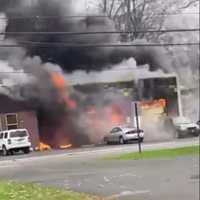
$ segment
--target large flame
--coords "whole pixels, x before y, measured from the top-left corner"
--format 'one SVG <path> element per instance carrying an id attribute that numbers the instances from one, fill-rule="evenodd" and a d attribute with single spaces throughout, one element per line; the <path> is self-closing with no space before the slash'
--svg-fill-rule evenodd
<path id="1" fill-rule="evenodd" d="M 167 101 L 164 99 L 160 99 L 158 100 L 148 101 L 140 102 L 140 104 L 141 108 L 146 109 L 160 108 L 159 107 L 165 108 L 167 104 Z"/>
<path id="2" fill-rule="evenodd" d="M 60 73 L 56 72 L 52 72 L 51 75 L 51 79 L 53 83 L 58 89 L 63 90 L 65 89 L 65 81 L 64 76 Z"/>
<path id="3" fill-rule="evenodd" d="M 64 76 L 60 73 L 56 72 L 52 72 L 51 75 L 51 79 L 54 86 L 58 89 L 60 96 L 60 101 L 64 101 L 65 102 L 68 109 L 76 109 L 77 105 L 77 104 L 74 100 L 69 97 L 69 89 L 66 84 L 65 81 L 65 80 Z"/>
<path id="4" fill-rule="evenodd" d="M 57 91 L 58 97 L 58 101 L 67 108 L 62 108 L 66 110 L 66 111 L 63 116 L 62 115 L 62 120 L 58 121 L 60 122 L 54 126 L 50 126 L 50 125 L 42 127 L 44 128 L 43 132 L 49 134 L 43 134 L 40 138 L 42 142 L 38 145 L 38 150 L 42 151 L 46 150 L 50 150 L 51 148 L 62 149 L 66 149 L 72 147 L 71 140 L 69 132 L 71 132 L 70 127 L 72 126 L 71 125 L 68 119 L 68 114 L 71 112 L 67 112 L 67 111 L 71 111 L 76 109 L 77 106 L 75 100 L 71 99 L 69 93 L 70 93 L 70 89 L 66 84 L 64 76 L 60 73 L 56 72 L 51 72 L 50 74 L 50 78 L 52 82 L 53 85 Z"/>
<path id="5" fill-rule="evenodd" d="M 146 116 L 150 116 L 156 118 L 154 117 L 158 118 L 158 117 L 166 112 L 167 100 L 163 99 L 161 99 L 157 100 L 149 101 L 141 102 L 140 105 L 142 111 L 142 115 Z"/>
<path id="6" fill-rule="evenodd" d="M 117 105 L 113 105 L 112 107 L 111 120 L 112 124 L 117 124 L 115 125 L 120 124 L 124 123 L 124 118 L 123 114 L 121 110 Z"/>

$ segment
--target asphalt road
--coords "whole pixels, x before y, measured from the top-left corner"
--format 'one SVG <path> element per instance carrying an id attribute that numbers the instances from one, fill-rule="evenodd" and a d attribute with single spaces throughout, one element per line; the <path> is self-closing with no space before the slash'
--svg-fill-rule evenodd
<path id="1" fill-rule="evenodd" d="M 0 166 L 3 160 L 4 161 L 8 161 L 25 160 L 31 158 L 38 159 L 46 157 L 50 157 L 50 159 L 53 155 L 54 157 L 67 156 L 83 156 L 81 155 L 88 156 L 94 156 L 101 155 L 109 153 L 116 154 L 114 153 L 127 152 L 134 152 L 138 151 L 138 147 L 137 143 L 133 143 L 135 144 L 117 145 L 113 145 L 95 146 L 91 146 L 80 148 L 72 149 L 60 150 L 56 150 L 40 152 L 33 152 L 29 154 L 20 154 L 12 156 L 8 156 L 4 157 L 0 155 Z M 169 141 L 161 142 L 146 142 L 142 143 L 142 149 L 145 150 L 156 149 L 167 148 L 171 148 L 185 146 L 199 143 L 199 138 L 189 138 L 185 139 L 178 139 Z"/>
<path id="2" fill-rule="evenodd" d="M 174 159 L 143 160 L 137 161 L 107 161 L 100 159 L 100 157 L 109 153 L 120 152 L 137 151 L 137 145 L 126 145 L 124 146 L 111 146 L 92 149 L 88 148 L 81 151 L 80 149 L 68 152 L 62 152 L 50 154 L 46 154 L 42 156 L 21 157 L 18 159 L 8 158 L 8 160 L 0 160 L 0 179 L 4 179 L 31 182 L 39 183 L 44 185 L 60 187 L 66 189 L 71 189 L 80 192 L 84 192 L 107 197 L 108 199 L 139 200 L 180 200 L 199 200 L 199 161 L 198 156 L 191 156 L 181 157 Z M 152 144 L 144 144 L 143 148 L 146 149 L 183 146 L 198 143 L 198 139 L 194 140 L 185 140 Z"/>

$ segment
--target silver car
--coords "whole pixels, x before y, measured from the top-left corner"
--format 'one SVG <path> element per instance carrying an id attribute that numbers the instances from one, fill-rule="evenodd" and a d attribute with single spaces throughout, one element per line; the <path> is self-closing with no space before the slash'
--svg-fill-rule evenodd
<path id="1" fill-rule="evenodd" d="M 139 138 L 138 137 L 137 129 L 135 128 L 127 128 L 121 127 L 117 126 L 119 127 L 114 127 L 110 132 L 109 134 L 104 137 L 104 142 L 106 142 L 108 144 L 115 143 L 124 144 L 129 142 L 130 141 L 134 141 L 139 139 L 140 141 L 141 142 L 143 142 L 144 136 L 144 131 L 140 129 L 139 130 Z"/>

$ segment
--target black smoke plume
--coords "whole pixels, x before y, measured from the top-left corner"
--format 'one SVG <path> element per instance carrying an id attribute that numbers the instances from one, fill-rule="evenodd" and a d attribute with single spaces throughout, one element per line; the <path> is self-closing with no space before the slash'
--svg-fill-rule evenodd
<path id="1" fill-rule="evenodd" d="M 31 105 L 32 109 L 37 110 L 40 126 L 40 135 L 43 140 L 49 142 L 52 146 L 57 147 L 53 142 L 57 132 L 61 132 L 68 135 L 71 143 L 75 146 L 88 142 L 88 137 L 77 125 L 75 120 L 78 113 L 71 113 L 71 111 L 66 109 L 65 103 L 58 100 L 59 95 L 58 92 L 51 82 L 49 74 L 45 69 L 46 65 L 51 65 L 52 71 L 58 65 L 66 72 L 74 71 L 79 69 L 87 71 L 98 70 L 102 70 L 133 56 L 136 60 L 138 65 L 145 64 L 149 64 L 152 71 L 158 68 L 167 69 L 169 65 L 163 58 L 162 50 L 148 47 L 129 47 L 89 48 L 84 48 L 54 47 L 42 48 L 39 46 L 25 46 L 21 45 L 22 48 L 10 48 L 0 49 L 0 60 L 4 61 L 3 65 L 9 70 L 21 70 L 30 74 L 34 79 L 34 81 L 22 82 L 18 73 L 13 81 L 13 75 L 0 76 L 0 80 L 8 79 L 14 82 L 17 86 L 12 88 L 8 88 L 0 92 L 18 101 L 24 101 Z M 25 41 L 36 42 L 44 42 L 51 43 L 55 42 L 62 43 L 68 43 L 77 45 L 108 43 L 119 43 L 119 35 L 115 34 L 104 35 L 100 34 L 88 35 L 44 35 L 26 34 L 22 35 L 16 34 L 11 35 L 9 32 L 81 32 L 104 31 L 115 30 L 114 24 L 108 19 L 104 17 L 100 18 L 96 17 L 66 18 L 65 16 L 74 15 L 73 9 L 72 0 L 63 1 L 59 0 L 0 0 L 0 12 L 5 13 L 8 20 L 5 37 L 8 40 L 13 41 L 14 44 L 20 44 Z M 45 16 L 51 18 L 41 18 L 36 16 Z M 29 80 L 29 76 L 22 78 Z"/>
<path id="2" fill-rule="evenodd" d="M 111 31 L 115 30 L 114 24 L 108 19 L 104 17 L 101 18 L 97 17 L 69 18 L 65 17 L 68 16 L 73 15 L 73 7 L 70 1 L 65 2 L 54 0 L 30 1 L 20 0 L 16 1 L 8 0 L 9 1 L 0 0 L 1 7 L 1 11 L 5 12 L 8 17 L 8 21 L 7 32 L 80 32 L 103 31 Z M 138 65 L 149 64 L 152 71 L 158 68 L 162 68 L 167 69 L 169 64 L 164 62 L 162 51 L 164 50 L 148 47 L 108 47 L 100 48 L 94 47 L 90 48 L 66 47 L 52 47 L 44 48 L 37 46 L 26 46 L 27 53 L 31 56 L 37 55 L 40 56 L 43 62 L 50 62 L 58 64 L 66 71 L 73 71 L 79 69 L 88 71 L 93 70 L 101 70 L 106 67 L 108 67 L 130 57 L 134 57 L 136 60 Z M 21 35 L 13 35 L 7 34 L 6 38 L 13 38 L 19 42 L 22 41 L 41 42 L 54 43 L 52 42 L 64 43 L 68 43 L 77 45 L 107 43 L 119 43 L 119 35 L 115 34 L 107 35 L 109 34 L 79 35 L 54 35 L 50 34 L 44 35 L 27 34 Z M 32 17 L 35 16 L 47 16 L 52 18 L 46 18 Z"/>

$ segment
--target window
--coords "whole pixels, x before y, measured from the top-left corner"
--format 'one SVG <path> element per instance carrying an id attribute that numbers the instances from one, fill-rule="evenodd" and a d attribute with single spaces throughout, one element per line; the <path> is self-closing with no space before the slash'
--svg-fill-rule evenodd
<path id="1" fill-rule="evenodd" d="M 6 117 L 6 122 L 8 131 L 9 130 L 13 129 L 17 129 L 18 127 L 17 114 L 7 114 Z"/>
<path id="2" fill-rule="evenodd" d="M 0 139 L 3 139 L 3 133 L 0 133 Z"/>
<path id="3" fill-rule="evenodd" d="M 8 136 L 8 133 L 6 131 L 4 134 L 4 135 L 5 140 Z"/>
<path id="4" fill-rule="evenodd" d="M 2 131 L 2 126 L 1 115 L 0 118 L 0 131 Z"/>
<path id="5" fill-rule="evenodd" d="M 112 133 L 116 133 L 123 130 L 119 129 L 121 128 L 115 127 L 117 128 L 113 128 L 111 132 Z"/>
<path id="6" fill-rule="evenodd" d="M 140 129 L 139 129 L 137 133 L 137 130 L 134 130 L 126 132 L 126 134 L 131 134 L 142 133 L 144 131 Z"/>
<path id="7" fill-rule="evenodd" d="M 125 133 L 127 134 L 134 134 L 138 132 L 135 130 L 133 131 L 129 131 Z"/>
<path id="8" fill-rule="evenodd" d="M 28 136 L 26 131 L 14 131 L 16 132 L 11 132 L 10 135 L 11 138 L 20 137 L 24 137 Z"/>

